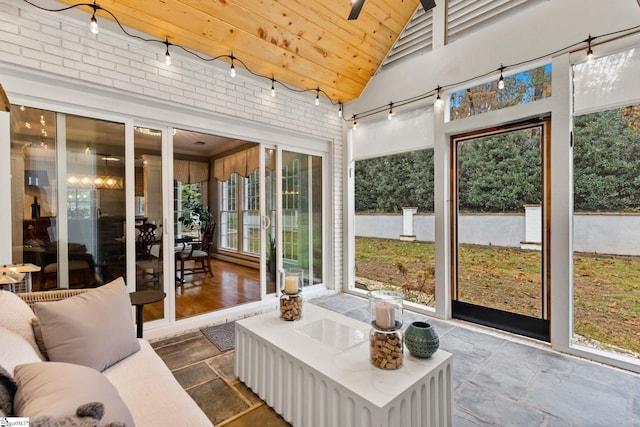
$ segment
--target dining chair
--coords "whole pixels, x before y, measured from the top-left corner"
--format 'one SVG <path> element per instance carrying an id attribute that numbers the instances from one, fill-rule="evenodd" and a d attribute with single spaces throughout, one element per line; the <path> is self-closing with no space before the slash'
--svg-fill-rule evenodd
<path id="1" fill-rule="evenodd" d="M 206 273 L 212 277 L 210 261 L 210 249 L 212 246 L 216 224 L 215 222 L 210 220 L 206 224 L 201 243 L 192 240 L 190 248 L 176 252 L 176 260 L 180 262 L 180 275 L 176 279 L 178 286 L 184 286 L 184 279 L 185 275 L 200 273 Z M 185 268 L 185 261 L 193 261 L 193 267 L 189 268 Z"/>
<path id="2" fill-rule="evenodd" d="M 136 226 L 138 233 L 136 241 L 136 266 L 137 286 L 144 285 L 151 283 L 154 288 L 161 289 L 162 257 L 162 241 L 156 237 L 157 226 L 152 223 L 144 223 Z M 153 254 L 153 247 L 157 245 L 161 246 L 158 256 Z"/>

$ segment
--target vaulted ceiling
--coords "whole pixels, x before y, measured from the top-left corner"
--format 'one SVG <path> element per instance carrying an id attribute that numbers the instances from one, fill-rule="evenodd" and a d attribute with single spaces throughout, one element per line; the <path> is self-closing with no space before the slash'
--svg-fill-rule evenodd
<path id="1" fill-rule="evenodd" d="M 366 0 L 357 20 L 346 20 L 352 7 L 351 0 L 166 0 L 152 1 L 130 0 L 98 0 L 98 5 L 114 14 L 123 25 L 141 31 L 161 40 L 168 38 L 170 43 L 179 45 L 210 57 L 233 54 L 255 72 L 302 89 L 314 89 L 318 86 L 335 101 L 347 102 L 359 96 L 369 80 L 375 73 L 402 30 L 420 4 L 420 0 Z M 96 14 L 98 21 L 113 18 L 99 9 Z M 77 0 L 59 0 L 68 5 L 77 4 Z M 82 7 L 90 15 L 91 7 Z"/>

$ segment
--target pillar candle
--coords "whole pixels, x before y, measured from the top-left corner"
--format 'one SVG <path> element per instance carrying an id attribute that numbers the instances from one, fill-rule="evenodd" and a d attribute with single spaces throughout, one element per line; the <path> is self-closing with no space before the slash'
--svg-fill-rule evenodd
<path id="1" fill-rule="evenodd" d="M 297 294 L 298 292 L 298 276 L 293 275 L 295 276 L 285 276 L 284 292 L 288 294 Z"/>
<path id="2" fill-rule="evenodd" d="M 382 329 L 390 329 L 395 327 L 395 309 L 394 305 L 389 303 L 384 302 L 376 303 L 376 317 L 375 321 L 377 326 Z"/>

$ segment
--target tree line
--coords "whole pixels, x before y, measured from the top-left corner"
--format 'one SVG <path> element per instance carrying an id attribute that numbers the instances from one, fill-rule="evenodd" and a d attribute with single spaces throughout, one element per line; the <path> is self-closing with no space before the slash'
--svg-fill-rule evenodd
<path id="1" fill-rule="evenodd" d="M 613 212 L 640 212 L 640 108 L 636 106 L 582 115 L 574 118 L 573 171 L 574 210 L 580 212 L 608 211 Z M 458 176 L 458 202 L 460 211 L 491 213 L 523 212 L 526 204 L 540 204 L 542 189 L 541 126 L 467 140 L 458 143 L 456 149 Z M 433 150 L 422 150 L 412 152 L 358 161 L 355 170 L 355 208 L 357 212 L 399 212 L 405 206 L 417 207 L 420 212 L 433 212 L 434 202 Z M 459 102 L 459 108 L 477 107 L 479 103 Z M 459 112 L 459 116 L 467 113 Z"/>

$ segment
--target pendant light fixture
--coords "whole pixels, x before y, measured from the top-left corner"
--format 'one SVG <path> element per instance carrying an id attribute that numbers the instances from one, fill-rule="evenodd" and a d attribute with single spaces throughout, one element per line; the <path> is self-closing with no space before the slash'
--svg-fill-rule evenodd
<path id="1" fill-rule="evenodd" d="M 167 37 L 164 43 L 166 45 L 165 62 L 166 65 L 171 65 L 171 56 L 169 52 L 169 47 L 170 43 L 168 41 L 168 37 Z"/>
<path id="2" fill-rule="evenodd" d="M 505 88 L 505 83 L 503 75 L 503 70 L 504 72 L 505 67 L 501 65 L 500 68 L 500 77 L 498 83 L 498 89 L 502 90 L 503 89 Z"/>
<path id="3" fill-rule="evenodd" d="M 236 70 L 234 64 L 234 59 L 233 53 L 230 57 L 231 60 L 230 73 L 231 78 L 235 78 L 236 76 Z"/>
<path id="4" fill-rule="evenodd" d="M 90 5 L 93 9 L 93 13 L 91 18 L 89 27 L 91 32 L 96 36 L 99 32 L 99 28 L 96 17 L 95 16 L 96 11 L 100 8 L 96 3 L 96 0 L 92 3 L 94 4 Z"/>
<path id="5" fill-rule="evenodd" d="M 436 89 L 437 93 L 434 105 L 436 108 L 440 108 L 442 106 L 443 102 L 442 98 L 441 97 L 440 92 L 442 88 L 438 85 Z"/>

